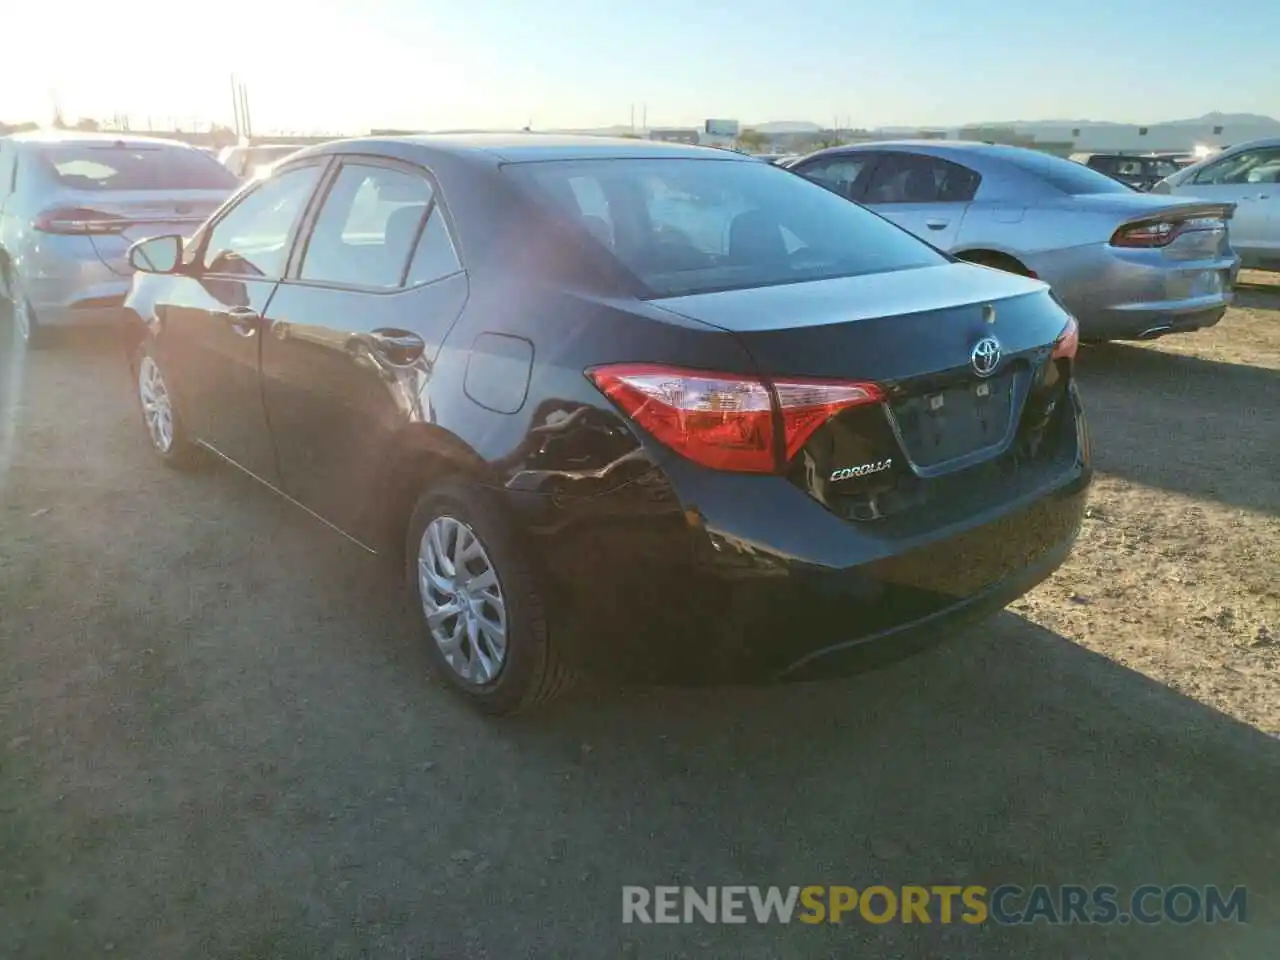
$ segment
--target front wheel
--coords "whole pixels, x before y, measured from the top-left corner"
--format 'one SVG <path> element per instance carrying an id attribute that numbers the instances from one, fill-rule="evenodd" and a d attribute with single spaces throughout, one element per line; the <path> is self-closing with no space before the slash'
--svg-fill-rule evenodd
<path id="1" fill-rule="evenodd" d="M 438 671 L 475 706 L 489 714 L 511 714 L 553 699 L 571 686 L 574 676 L 551 643 L 539 584 L 517 539 L 494 499 L 473 486 L 455 478 L 427 488 L 420 497 L 407 529 L 406 557 L 409 585 L 420 611 L 430 655 Z"/>
<path id="2" fill-rule="evenodd" d="M 198 462 L 199 449 L 189 438 L 173 403 L 169 387 L 150 340 L 144 340 L 137 349 L 134 360 L 138 401 L 144 426 L 153 449 L 166 465 L 179 469 L 188 469 Z"/>

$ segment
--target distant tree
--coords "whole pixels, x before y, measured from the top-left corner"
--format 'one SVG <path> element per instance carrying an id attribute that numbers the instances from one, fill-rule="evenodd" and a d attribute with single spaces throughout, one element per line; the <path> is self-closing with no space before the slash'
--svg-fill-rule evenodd
<path id="1" fill-rule="evenodd" d="M 627 132 L 620 134 L 621 138 L 628 139 L 643 139 L 639 134 L 632 132 Z"/>
<path id="2" fill-rule="evenodd" d="M 76 130 L 88 132 L 95 132 L 99 131 L 100 127 L 99 121 L 91 117 L 83 117 L 75 125 Z"/>
<path id="3" fill-rule="evenodd" d="M 215 123 L 211 127 L 208 136 L 210 144 L 216 147 L 223 147 L 236 144 L 237 139 L 236 132 L 227 126 Z"/>
<path id="4" fill-rule="evenodd" d="M 747 128 L 741 131 L 738 136 L 736 142 L 739 149 L 748 152 L 761 152 L 768 146 L 769 140 L 767 136 L 756 130 Z"/>

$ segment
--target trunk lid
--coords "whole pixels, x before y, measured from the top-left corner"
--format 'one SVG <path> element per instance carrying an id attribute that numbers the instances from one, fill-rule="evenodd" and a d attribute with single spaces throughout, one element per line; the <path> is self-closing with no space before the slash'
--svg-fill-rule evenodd
<path id="1" fill-rule="evenodd" d="M 93 246 L 101 261 L 117 274 L 128 276 L 133 272 L 127 261 L 127 252 L 131 245 L 139 240 L 166 234 L 191 235 L 232 193 L 227 190 L 175 190 L 169 191 L 81 191 L 62 195 L 60 206 L 82 208 L 122 219 L 126 225 L 117 233 L 91 235 Z"/>
<path id="2" fill-rule="evenodd" d="M 1143 193 L 1131 195 L 1096 195 L 1077 198 L 1089 210 L 1114 217 L 1112 232 L 1113 244 L 1117 233 L 1127 227 L 1146 223 L 1166 222 L 1176 227 L 1177 232 L 1172 241 L 1163 246 L 1137 249 L 1158 253 L 1166 259 L 1177 261 L 1216 260 L 1231 256 L 1229 223 L 1237 206 L 1234 202 L 1208 201 L 1165 195 Z"/>
<path id="3" fill-rule="evenodd" d="M 879 519 L 938 499 L 945 483 L 986 464 L 1038 454 L 1048 421 L 1064 396 L 1070 366 L 1051 359 L 1054 344 L 1069 321 L 1044 282 L 967 264 L 947 264 L 927 268 L 758 289 L 694 295 L 655 301 L 663 309 L 731 331 L 743 341 L 766 377 L 807 377 L 876 383 L 884 390 L 885 402 L 847 409 L 817 430 L 788 466 L 793 481 L 849 520 Z"/>

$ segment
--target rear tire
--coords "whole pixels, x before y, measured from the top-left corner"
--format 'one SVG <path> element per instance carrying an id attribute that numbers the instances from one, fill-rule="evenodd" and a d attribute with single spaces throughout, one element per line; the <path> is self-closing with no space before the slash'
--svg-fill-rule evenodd
<path id="1" fill-rule="evenodd" d="M 493 497 L 460 478 L 451 478 L 427 487 L 419 497 L 406 531 L 405 566 L 411 594 L 417 605 L 428 650 L 436 670 L 477 709 L 492 715 L 509 715 L 545 703 L 565 693 L 576 678 L 560 656 L 549 634 L 540 583 L 527 560 L 526 553 Z"/>
<path id="2" fill-rule="evenodd" d="M 40 324 L 36 314 L 27 297 L 17 276 L 11 274 L 9 278 L 10 304 L 12 322 L 18 337 L 23 346 L 28 349 L 43 349 L 50 344 L 49 330 Z"/>
<path id="3" fill-rule="evenodd" d="M 145 337 L 135 350 L 132 367 L 135 375 L 135 392 L 143 425 L 154 452 L 167 467 L 180 470 L 188 470 L 199 466 L 201 450 L 191 439 L 173 402 L 167 382 L 150 339 Z"/>

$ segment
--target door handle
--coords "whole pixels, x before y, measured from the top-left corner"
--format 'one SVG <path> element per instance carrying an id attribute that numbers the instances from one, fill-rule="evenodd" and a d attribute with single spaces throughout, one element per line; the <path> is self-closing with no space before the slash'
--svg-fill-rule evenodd
<path id="1" fill-rule="evenodd" d="M 932 230 L 940 230 L 945 229 L 948 225 L 950 221 L 937 219 L 930 219 L 925 221 L 925 225 Z"/>
<path id="2" fill-rule="evenodd" d="M 236 306 L 223 311 L 222 316 L 231 328 L 238 334 L 245 337 L 251 337 L 257 332 L 261 317 L 257 311 L 250 307 Z"/>
<path id="3" fill-rule="evenodd" d="M 409 331 L 383 328 L 370 332 L 369 338 L 373 351 L 390 364 L 394 366 L 410 366 L 425 353 L 425 343 L 421 337 Z"/>

